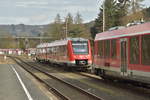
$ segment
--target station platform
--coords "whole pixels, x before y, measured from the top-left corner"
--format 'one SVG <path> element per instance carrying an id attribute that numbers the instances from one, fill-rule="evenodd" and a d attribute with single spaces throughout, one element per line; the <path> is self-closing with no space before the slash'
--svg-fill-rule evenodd
<path id="1" fill-rule="evenodd" d="M 18 65 L 14 64 L 0 64 L 0 100 L 56 100 L 52 98 L 54 97 L 48 93 L 47 93 L 46 89 L 42 88 L 36 80 L 29 74 L 20 67 Z"/>

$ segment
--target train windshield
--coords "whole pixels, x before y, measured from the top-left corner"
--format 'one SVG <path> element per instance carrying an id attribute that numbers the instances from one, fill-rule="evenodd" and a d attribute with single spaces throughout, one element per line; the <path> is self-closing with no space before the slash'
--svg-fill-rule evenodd
<path id="1" fill-rule="evenodd" d="M 83 42 L 79 41 L 81 42 L 77 41 L 79 42 L 72 42 L 73 50 L 74 54 L 88 54 L 88 42 L 86 41 L 81 41 Z"/>

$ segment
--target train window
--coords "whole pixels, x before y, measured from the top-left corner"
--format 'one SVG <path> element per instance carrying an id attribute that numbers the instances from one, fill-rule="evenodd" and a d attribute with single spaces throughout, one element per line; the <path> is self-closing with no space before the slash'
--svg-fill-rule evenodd
<path id="1" fill-rule="evenodd" d="M 63 48 L 63 52 L 64 50 L 63 54 L 64 52 L 63 56 L 66 56 L 67 52 L 67 48 L 64 44 Z"/>
<path id="2" fill-rule="evenodd" d="M 116 40 L 111 40 L 111 56 L 112 58 L 116 58 L 117 50 Z"/>
<path id="3" fill-rule="evenodd" d="M 65 45 L 61 46 L 60 47 L 60 51 L 62 56 L 65 56 L 66 52 Z"/>
<path id="4" fill-rule="evenodd" d="M 40 48 L 40 53 L 44 53 L 42 51 L 42 48 Z"/>
<path id="5" fill-rule="evenodd" d="M 103 57 L 103 41 L 98 41 L 98 55 L 101 57 Z"/>
<path id="6" fill-rule="evenodd" d="M 48 47 L 47 49 L 47 53 L 50 53 L 50 48 Z"/>
<path id="7" fill-rule="evenodd" d="M 139 50 L 139 36 L 134 37 L 130 38 L 130 64 L 139 64 L 139 53 L 140 55 Z"/>
<path id="8" fill-rule="evenodd" d="M 150 65 L 150 35 L 146 35 L 142 36 L 142 64 L 145 65 Z"/>
<path id="9" fill-rule="evenodd" d="M 110 57 L 110 40 L 105 40 L 104 43 L 104 49 L 105 57 L 108 58 Z"/>

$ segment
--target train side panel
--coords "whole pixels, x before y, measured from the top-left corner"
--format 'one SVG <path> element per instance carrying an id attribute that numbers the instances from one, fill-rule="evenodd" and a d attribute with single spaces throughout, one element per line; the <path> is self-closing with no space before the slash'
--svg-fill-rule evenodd
<path id="1" fill-rule="evenodd" d="M 101 76 L 105 76 L 118 77 L 123 79 L 127 79 L 141 82 L 150 84 L 150 45 L 149 47 L 150 39 L 150 27 L 144 25 L 149 25 L 150 23 L 146 23 L 146 24 L 137 26 L 142 32 L 138 32 L 138 30 L 135 30 L 135 33 L 131 33 L 136 35 L 131 35 L 130 30 L 130 29 L 134 30 L 132 28 L 127 28 L 127 30 L 126 29 L 122 29 L 125 31 L 120 31 L 120 30 L 113 32 L 120 32 L 113 35 L 110 33 L 112 35 L 105 39 L 106 38 L 102 39 L 98 40 L 98 37 L 95 41 L 95 48 L 94 61 L 94 65 L 95 73 Z M 102 33 L 98 36 L 101 37 L 103 36 L 103 33 Z M 129 35 L 126 33 L 124 36 L 124 32 L 129 32 Z M 123 33 L 119 36 L 115 35 L 118 34 L 120 34 L 121 32 Z M 107 35 L 106 36 L 107 32 L 105 32 L 104 35 L 106 37 Z M 134 25 L 134 29 L 136 29 L 136 25 L 135 27 Z M 143 29 L 142 31 L 142 27 L 144 27 Z"/>
<path id="2" fill-rule="evenodd" d="M 48 61 L 59 62 L 57 63 L 67 62 L 68 61 L 67 50 L 68 52 L 67 47 L 67 45 L 62 45 L 60 46 L 48 47 L 48 49 L 49 49 L 47 53 L 48 57 Z"/>

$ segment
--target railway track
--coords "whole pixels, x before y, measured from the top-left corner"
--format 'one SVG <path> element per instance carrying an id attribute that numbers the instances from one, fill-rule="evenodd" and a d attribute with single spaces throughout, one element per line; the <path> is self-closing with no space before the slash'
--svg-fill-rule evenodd
<path id="1" fill-rule="evenodd" d="M 147 88 L 143 88 L 143 87 L 138 87 L 131 84 L 128 84 L 128 82 L 126 83 L 124 81 L 120 81 L 118 82 L 118 81 L 115 81 L 114 82 L 109 80 L 107 80 L 105 81 L 100 78 L 100 77 L 95 77 L 95 75 L 92 75 L 92 74 L 87 74 L 87 73 L 80 73 L 80 72 L 68 72 L 68 71 L 63 70 L 62 68 L 59 67 L 55 67 L 53 68 L 53 66 L 49 66 L 48 64 L 37 64 L 38 63 L 32 62 L 27 60 L 27 61 L 25 60 L 27 62 L 34 65 L 34 66 L 38 67 L 44 70 L 47 70 L 48 72 L 53 73 L 54 70 L 54 73 L 59 73 L 59 75 L 58 76 L 61 76 L 62 75 L 63 76 L 63 74 L 62 73 L 65 73 L 67 76 L 64 77 L 68 79 L 67 81 L 72 82 L 74 84 L 73 82 L 75 82 L 75 84 L 77 83 L 78 86 L 82 87 L 82 88 L 87 88 L 87 86 L 84 86 L 84 84 L 87 85 L 88 82 L 90 84 L 89 89 L 90 89 L 89 92 L 94 93 L 95 95 L 105 98 L 106 100 L 118 100 L 118 99 L 113 99 L 114 97 L 110 96 L 112 95 L 115 96 L 116 94 L 115 94 L 114 93 L 112 94 L 112 92 L 118 91 L 118 88 L 120 90 L 121 89 L 121 91 L 118 92 L 125 92 L 125 94 L 126 94 L 125 97 L 126 97 L 126 95 L 130 95 L 130 93 L 133 95 L 133 97 L 130 98 L 134 98 L 134 96 L 137 97 L 139 95 L 140 95 L 139 98 L 142 98 L 142 95 L 145 98 L 146 97 L 146 99 L 139 99 L 139 100 L 149 100 L 149 99 L 147 99 L 147 97 L 149 97 L 150 96 L 149 93 L 150 93 L 150 91 Z M 98 87 L 96 87 L 96 89 L 94 88 L 96 84 L 98 84 Z M 111 97 L 112 99 L 109 98 L 107 99 L 108 96 Z M 75 78 L 76 76 L 78 76 L 78 78 Z M 89 79 L 84 81 L 84 79 Z M 75 76 L 74 75 L 72 76 L 72 74 L 75 74 Z M 68 73 L 72 73 L 72 74 L 68 74 Z M 80 81 L 80 79 L 82 80 Z M 99 91 L 99 89 L 101 90 Z M 106 94 L 104 92 L 106 92 Z M 109 95 L 111 93 L 111 95 Z M 110 90 L 109 87 L 110 87 Z M 98 92 L 97 89 L 98 89 Z M 106 95 L 107 95 L 107 98 Z M 68 77 L 68 76 L 70 76 Z M 77 82 L 77 81 L 79 81 Z M 81 84 L 83 84 L 81 85 Z M 106 84 L 104 85 L 104 84 Z M 112 89 L 111 88 L 112 87 Z M 104 89 L 104 91 L 103 90 Z M 75 78 L 75 79 L 74 78 Z M 85 83 L 86 82 L 86 83 Z M 105 88 L 106 87 L 106 88 Z M 98 89 L 99 88 L 99 89 Z M 117 90 L 116 90 L 117 89 Z M 102 91 L 101 91 L 102 90 Z M 104 94 L 103 93 L 104 93 Z M 127 93 L 127 94 L 126 93 Z M 107 94 L 108 94 L 108 95 Z M 120 99 L 119 99 L 120 100 Z M 132 99 L 131 99 L 132 100 Z M 138 100 L 138 99 L 137 100 Z"/>
<path id="2" fill-rule="evenodd" d="M 11 57 L 12 59 L 16 61 L 16 63 L 17 63 L 27 71 L 35 77 L 40 81 L 44 83 L 45 85 L 46 83 L 46 86 L 58 96 L 62 99 L 65 100 L 82 100 L 80 99 L 85 100 L 104 100 L 104 99 L 93 94 L 77 86 L 73 85 L 72 84 L 57 77 L 41 69 L 34 66 L 35 65 L 28 64 L 28 63 L 24 61 L 19 58 L 16 57 L 14 58 Z M 45 78 L 41 79 L 43 78 L 40 76 L 44 76 Z M 40 75 L 39 75 L 35 73 L 40 73 Z"/>
<path id="3" fill-rule="evenodd" d="M 133 81 L 129 80 L 124 80 L 118 79 L 117 81 L 114 77 L 114 79 L 109 77 L 106 77 L 108 78 L 104 80 L 107 81 L 113 82 L 115 79 L 115 83 L 116 81 L 118 85 L 124 85 L 125 83 L 128 84 L 133 85 L 133 87 L 139 87 L 147 89 L 150 89 L 150 85 L 144 84 L 140 83 L 142 84 L 139 83 L 138 85 L 138 82 Z M 94 75 L 89 72 L 82 72 L 74 71 L 74 73 L 71 69 L 71 73 L 72 72 L 75 74 L 86 77 L 96 79 L 94 80 L 99 80 L 99 82 L 101 78 L 102 79 L 101 77 L 97 76 Z M 56 67 L 54 67 L 59 69 L 57 70 L 62 70 L 62 66 L 60 69 L 60 67 Z M 39 65 L 33 64 L 36 66 L 37 66 Z M 48 64 L 44 64 L 42 65 L 46 65 Z M 41 62 L 40 64 L 42 64 Z"/>
<path id="4" fill-rule="evenodd" d="M 122 85 L 126 83 L 127 84 L 133 85 L 133 87 L 139 87 L 147 89 L 150 89 L 150 85 L 139 82 L 138 82 L 131 80 L 123 80 L 120 78 L 119 77 L 117 81 L 116 78 L 111 77 L 107 77 L 105 80 L 105 81 L 109 81 L 113 82 L 115 79 L 115 82 L 118 82 L 118 86 L 119 85 L 123 84 Z M 71 69 L 70 71 L 71 71 L 75 74 L 83 76 L 90 78 L 93 78 L 97 80 L 102 79 L 102 78 L 98 76 L 96 78 L 94 74 L 94 76 L 89 72 L 82 72 L 74 71 L 74 73 Z M 62 67 L 60 68 L 59 66 L 59 69 L 62 69 Z M 41 62 L 40 64 L 42 64 Z M 45 65 L 45 64 L 44 63 L 44 65 Z M 57 64 L 57 66 L 58 66 L 58 65 Z M 56 68 L 57 68 L 57 67 L 56 66 Z"/>

